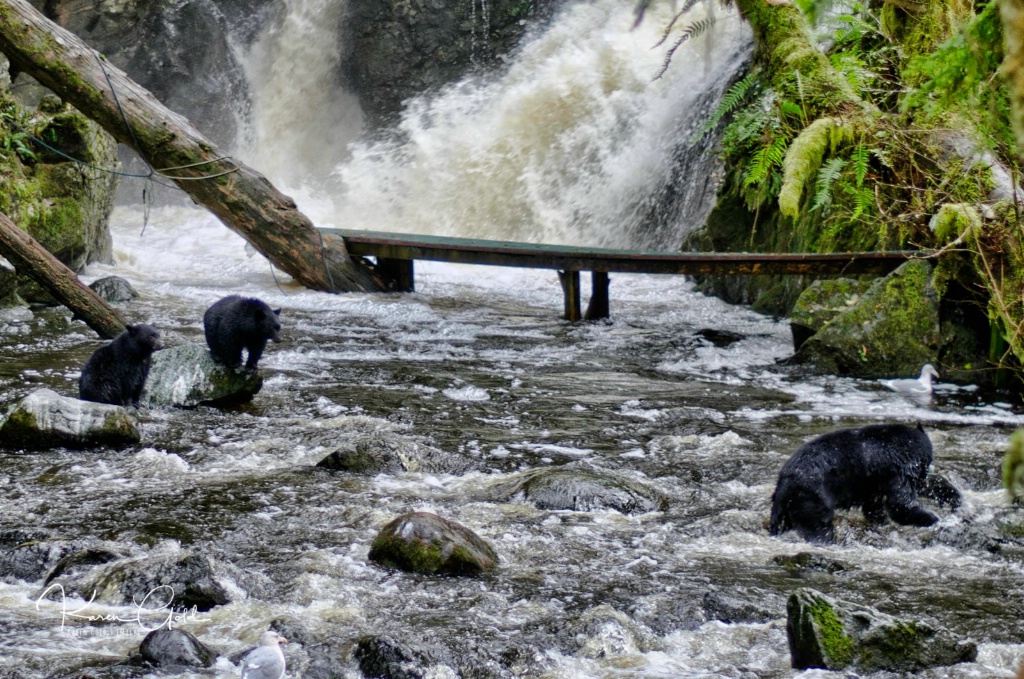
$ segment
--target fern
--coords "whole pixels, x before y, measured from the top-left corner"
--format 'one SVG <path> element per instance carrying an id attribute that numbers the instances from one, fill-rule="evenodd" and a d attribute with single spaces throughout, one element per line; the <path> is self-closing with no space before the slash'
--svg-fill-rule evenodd
<path id="1" fill-rule="evenodd" d="M 860 186 L 856 189 L 853 196 L 854 208 L 849 221 L 853 221 L 863 214 L 870 214 L 874 208 L 875 202 L 875 196 L 873 190 L 867 187 Z"/>
<path id="2" fill-rule="evenodd" d="M 724 95 L 716 108 L 705 122 L 694 134 L 691 143 L 697 141 L 715 128 L 724 117 L 734 112 L 746 99 L 751 90 L 757 85 L 759 73 L 752 72 L 732 85 Z"/>
<path id="3" fill-rule="evenodd" d="M 851 154 L 851 161 L 854 172 L 855 184 L 858 188 L 862 187 L 869 168 L 870 153 L 866 146 L 858 145 Z"/>
<path id="4" fill-rule="evenodd" d="M 773 137 L 770 143 L 758 150 L 754 155 L 744 177 L 743 186 L 747 187 L 764 183 L 774 169 L 781 166 L 786 153 L 788 141 L 784 136 Z"/>
<path id="5" fill-rule="evenodd" d="M 814 201 L 811 209 L 827 209 L 832 201 L 832 188 L 833 184 L 839 177 L 847 162 L 841 158 L 830 158 L 820 169 L 815 183 L 816 187 Z"/>
<path id="6" fill-rule="evenodd" d="M 667 71 L 675 52 L 682 44 L 691 39 L 698 37 L 712 27 L 716 22 L 714 18 L 709 17 L 704 19 L 696 21 L 685 28 L 672 46 L 667 52 L 662 66 L 658 72 L 654 77 L 654 80 L 660 79 L 663 74 Z"/>
<path id="7" fill-rule="evenodd" d="M 680 18 L 697 4 L 701 0 L 686 0 L 681 8 L 673 17 L 663 31 L 662 38 L 652 47 L 654 48 L 658 47 L 666 42 L 670 34 L 672 29 Z"/>

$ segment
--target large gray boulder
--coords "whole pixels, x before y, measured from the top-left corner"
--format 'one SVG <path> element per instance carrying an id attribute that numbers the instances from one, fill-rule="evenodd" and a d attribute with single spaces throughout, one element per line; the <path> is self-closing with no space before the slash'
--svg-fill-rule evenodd
<path id="1" fill-rule="evenodd" d="M 49 389 L 42 388 L 31 393 L 9 411 L 0 425 L 0 441 L 12 446 L 31 449 L 45 449 L 55 447 L 125 446 L 140 442 L 141 437 L 134 419 L 120 406 L 88 402 L 60 395 Z"/>
<path id="2" fill-rule="evenodd" d="M 154 405 L 193 407 L 204 403 L 216 405 L 247 402 L 262 388 L 262 378 L 257 373 L 226 367 L 214 361 L 209 351 L 203 346 L 191 343 L 165 349 L 153 354 L 150 370 L 142 396 L 142 402 Z"/>
<path id="3" fill-rule="evenodd" d="M 353 436 L 335 446 L 333 451 L 317 463 L 317 467 L 331 470 L 371 475 L 382 473 L 423 472 L 430 473 L 461 474 L 471 468 L 471 462 L 459 456 L 448 453 L 418 440 L 414 437 L 387 430 L 380 430 Z"/>
<path id="4" fill-rule="evenodd" d="M 937 363 L 940 338 L 939 317 L 939 296 L 932 285 L 930 264 L 923 260 L 910 260 L 887 276 L 876 280 L 849 309 L 835 316 L 803 344 L 790 362 L 808 366 L 820 373 L 850 375 L 866 378 L 916 377 L 925 363 Z"/>
<path id="5" fill-rule="evenodd" d="M 502 499 L 528 501 L 540 509 L 555 510 L 590 511 L 615 510 L 625 514 L 631 514 L 666 510 L 668 505 L 666 498 L 654 488 L 621 475 L 603 471 L 571 467 L 537 469 L 526 472 L 499 486 L 498 491 Z"/>
<path id="6" fill-rule="evenodd" d="M 797 669 L 822 668 L 834 671 L 852 667 L 864 672 L 888 671 L 910 673 L 933 667 L 973 661 L 977 658 L 977 647 L 973 641 L 958 638 L 952 632 L 919 620 L 896 618 L 873 609 L 828 597 L 812 589 L 803 588 L 792 592 L 787 604 L 787 630 L 793 667 Z"/>

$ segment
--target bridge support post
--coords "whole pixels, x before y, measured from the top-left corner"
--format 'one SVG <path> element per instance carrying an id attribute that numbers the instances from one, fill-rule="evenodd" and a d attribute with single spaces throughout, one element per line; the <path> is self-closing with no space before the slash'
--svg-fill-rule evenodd
<path id="1" fill-rule="evenodd" d="M 393 259 L 380 257 L 374 270 L 388 286 L 388 292 L 414 292 L 414 259 Z"/>
<path id="2" fill-rule="evenodd" d="M 574 271 L 558 271 L 559 276 L 563 290 L 564 298 L 564 319 L 573 322 L 581 320 L 580 276 L 578 270 Z"/>
<path id="3" fill-rule="evenodd" d="M 609 303 L 609 276 L 608 272 L 600 271 L 592 271 L 592 293 L 584 319 L 587 320 L 597 320 L 608 318 L 610 314 Z"/>

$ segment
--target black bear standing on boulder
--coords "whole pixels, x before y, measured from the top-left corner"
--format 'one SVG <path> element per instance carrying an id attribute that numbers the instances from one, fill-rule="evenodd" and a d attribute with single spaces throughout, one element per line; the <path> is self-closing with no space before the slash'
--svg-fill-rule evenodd
<path id="1" fill-rule="evenodd" d="M 241 365 L 241 353 L 243 348 L 248 351 L 245 369 L 254 372 L 268 341 L 280 342 L 279 309 L 274 310 L 261 300 L 233 295 L 221 299 L 208 308 L 204 315 L 204 330 L 208 346 L 214 359 L 225 366 L 236 368 Z"/>
<path id="2" fill-rule="evenodd" d="M 905 525 L 930 526 L 939 518 L 917 505 L 917 494 L 923 486 L 933 455 L 931 442 L 919 424 L 917 429 L 898 424 L 884 424 L 834 431 L 803 444 L 782 467 L 772 499 L 769 533 L 773 535 L 795 528 L 806 541 L 834 542 L 833 516 L 835 510 L 860 506 L 868 522 L 877 523 L 884 521 L 886 514 L 898 523 Z"/>
<path id="3" fill-rule="evenodd" d="M 81 400 L 124 406 L 131 405 L 137 407 L 149 371 L 152 352 L 163 347 L 159 333 L 154 326 L 145 324 L 127 325 L 125 330 L 108 344 L 96 350 L 86 362 L 79 379 L 79 396 Z"/>

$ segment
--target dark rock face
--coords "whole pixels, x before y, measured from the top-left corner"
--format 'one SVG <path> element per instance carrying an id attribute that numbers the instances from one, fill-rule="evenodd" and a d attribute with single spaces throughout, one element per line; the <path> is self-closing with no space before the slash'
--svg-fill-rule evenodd
<path id="1" fill-rule="evenodd" d="M 189 119 L 214 143 L 229 148 L 235 141 L 237 112 L 248 107 L 249 93 L 239 65 L 229 44 L 229 25 L 221 5 L 238 5 L 238 15 L 256 16 L 271 1 L 222 3 L 211 0 L 126 0 L 108 3 L 96 3 L 91 0 L 32 0 L 32 4 L 49 18 L 80 37 L 157 97 L 165 106 Z"/>
<path id="2" fill-rule="evenodd" d="M 138 293 L 130 283 L 124 278 L 117 276 L 108 276 L 96 280 L 88 286 L 103 299 L 108 302 L 113 303 L 118 303 L 127 302 L 138 297 Z"/>
<path id="3" fill-rule="evenodd" d="M 385 567 L 426 574 L 476 575 L 497 567 L 498 555 L 491 546 L 472 531 L 458 523 L 427 512 L 413 512 L 399 517 L 385 526 L 374 540 L 369 553 L 369 559 Z"/>
<path id="4" fill-rule="evenodd" d="M 379 123 L 393 119 L 406 99 L 460 79 L 473 69 L 488 67 L 513 51 L 528 27 L 551 16 L 563 0 L 487 0 L 483 2 L 459 0 L 357 0 L 350 3 L 346 26 L 351 35 L 344 41 L 352 46 L 346 70 L 346 83 L 359 96 L 364 112 L 370 120 Z"/>
<path id="5" fill-rule="evenodd" d="M 139 651 L 142 659 L 159 667 L 212 667 L 218 655 L 186 630 L 160 628 L 147 634 L 140 646 Z"/>

